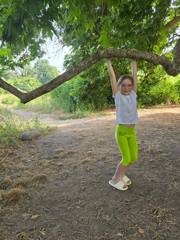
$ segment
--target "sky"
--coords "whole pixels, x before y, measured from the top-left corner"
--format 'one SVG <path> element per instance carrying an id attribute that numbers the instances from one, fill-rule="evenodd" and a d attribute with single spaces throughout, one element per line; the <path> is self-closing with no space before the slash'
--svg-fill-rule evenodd
<path id="1" fill-rule="evenodd" d="M 46 53 L 44 55 L 41 59 L 47 59 L 49 62 L 49 64 L 54 66 L 58 69 L 59 73 L 61 73 L 66 69 L 63 69 L 63 65 L 64 59 L 65 54 L 70 53 L 70 48 L 69 48 L 65 46 L 63 47 L 61 43 L 55 38 L 53 40 L 49 39 L 47 39 L 46 44 L 43 45 L 42 48 Z M 33 66 L 37 59 L 31 63 Z"/>

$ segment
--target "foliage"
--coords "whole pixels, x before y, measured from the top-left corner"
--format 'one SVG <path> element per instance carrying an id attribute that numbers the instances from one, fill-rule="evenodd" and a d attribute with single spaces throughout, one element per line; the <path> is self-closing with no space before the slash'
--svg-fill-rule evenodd
<path id="1" fill-rule="evenodd" d="M 103 48 L 111 46 L 128 48 L 133 47 L 143 50 L 152 51 L 153 47 L 156 52 L 162 51 L 164 45 L 167 41 L 170 33 L 165 32 L 162 40 L 162 29 L 164 24 L 180 12 L 178 5 L 178 0 L 171 1 L 169 0 L 151 0 L 147 1 L 139 0 L 121 0 L 117 1 L 111 0 L 86 1 L 80 0 L 61 0 L 53 1 L 41 0 L 37 1 L 19 0 L 14 1 L 10 0 L 1 0 L 0 9 L 1 13 L 0 26 L 0 37 L 2 41 L 2 47 L 0 55 L 1 59 L 0 63 L 5 63 L 11 66 L 14 64 L 20 65 L 37 57 L 42 55 L 41 47 L 47 37 L 51 38 L 54 34 L 65 44 L 72 47 L 73 49 L 81 52 L 81 55 L 89 55 L 99 48 Z M 159 39 L 161 42 L 161 47 L 155 47 Z"/>
<path id="2" fill-rule="evenodd" d="M 165 74 L 160 66 L 155 67 L 157 68 L 153 68 L 149 71 L 145 70 L 146 71 L 139 71 L 138 80 L 138 98 L 139 106 L 153 105 L 157 104 L 166 103 L 179 103 L 180 101 L 180 92 L 178 92 L 178 86 L 177 88 L 180 79 L 178 75 L 175 79 L 175 77 L 170 77 Z"/>
<path id="3" fill-rule="evenodd" d="M 30 91 L 38 87 L 39 85 L 40 87 L 40 82 L 36 79 L 32 77 L 19 77 L 21 76 L 14 78 L 13 79 L 9 79 L 8 82 L 15 86 L 20 90 L 26 92 Z"/>
<path id="4" fill-rule="evenodd" d="M 176 91 L 175 92 L 174 84 L 173 80 L 166 78 L 164 78 L 156 85 L 151 88 L 149 92 L 150 93 L 151 101 L 150 103 L 151 105 L 165 103 L 178 103 L 179 100 L 180 102 L 180 97 Z"/>
<path id="5" fill-rule="evenodd" d="M 157 54 L 164 54 L 172 61 L 172 49 L 177 38 L 176 34 L 178 26 L 165 31 L 164 25 L 176 15 L 180 14 L 179 0 L 121 0 L 117 1 L 113 0 L 98 0 L 94 1 L 72 0 L 59 0 L 55 1 L 51 0 L 41 0 L 37 1 L 19 0 L 15 1 L 9 0 L 1 0 L 0 38 L 2 45 L 0 51 L 0 76 L 4 67 L 24 66 L 28 62 L 37 57 L 42 56 L 43 52 L 41 48 L 47 37 L 52 38 L 53 34 L 65 45 L 71 47 L 72 51 L 65 59 L 65 66 L 67 69 L 98 50 L 109 47 L 118 47 L 126 49 L 135 48 L 139 50 L 153 52 Z M 59 98 L 63 108 L 72 111 L 79 108 L 86 109 L 101 109 L 112 103 L 111 92 L 109 80 L 104 62 L 102 61 L 81 74 L 74 79 L 64 84 L 52 92 L 52 96 L 55 100 Z M 171 88 L 171 82 L 162 83 L 166 73 L 143 61 L 138 60 L 138 91 L 140 104 L 150 104 L 168 100 L 159 96 L 156 101 L 152 99 L 156 87 L 159 82 L 159 89 L 166 84 Z M 126 59 L 120 60 L 113 60 L 113 64 L 118 78 L 123 73 L 130 73 L 130 61 Z M 43 75 L 41 67 L 39 65 L 39 74 L 35 75 L 40 79 L 41 83 L 45 83 L 56 74 L 53 70 L 49 77 L 49 70 Z M 161 91 L 156 92 L 157 97 Z"/>
<path id="6" fill-rule="evenodd" d="M 33 75 L 43 84 L 47 83 L 49 81 L 58 76 L 58 72 L 56 68 L 56 67 L 49 65 L 48 60 L 45 60 L 41 59 L 43 60 L 38 60 L 35 65 L 33 69 L 34 73 Z"/>

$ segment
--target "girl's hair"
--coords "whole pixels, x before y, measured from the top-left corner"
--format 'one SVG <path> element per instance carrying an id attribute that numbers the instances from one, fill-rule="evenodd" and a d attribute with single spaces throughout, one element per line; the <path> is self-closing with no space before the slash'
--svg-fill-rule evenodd
<path id="1" fill-rule="evenodd" d="M 117 82 L 117 86 L 121 86 L 120 85 L 123 81 L 123 80 L 127 79 L 131 80 L 133 86 L 134 84 L 134 78 L 130 75 L 124 74 L 126 75 L 121 75 Z"/>

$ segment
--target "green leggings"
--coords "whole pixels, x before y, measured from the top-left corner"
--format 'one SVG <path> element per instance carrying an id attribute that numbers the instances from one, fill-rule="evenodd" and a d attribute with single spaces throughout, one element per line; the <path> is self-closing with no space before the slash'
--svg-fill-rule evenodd
<path id="1" fill-rule="evenodd" d="M 115 139 L 122 157 L 120 161 L 121 165 L 126 166 L 134 162 L 138 159 L 138 146 L 135 126 L 134 128 L 128 127 L 124 125 L 117 124 L 115 127 Z"/>

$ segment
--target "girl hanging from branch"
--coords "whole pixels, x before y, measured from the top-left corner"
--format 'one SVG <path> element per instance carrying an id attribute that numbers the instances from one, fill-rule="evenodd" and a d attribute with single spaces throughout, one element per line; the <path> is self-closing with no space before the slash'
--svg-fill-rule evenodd
<path id="1" fill-rule="evenodd" d="M 135 127 L 138 120 L 138 115 L 137 111 L 136 102 L 137 94 L 136 96 L 137 84 L 137 63 L 133 58 L 131 61 L 131 67 L 132 75 L 122 75 L 116 82 L 116 77 L 112 65 L 111 60 L 106 60 L 107 64 L 108 72 L 110 77 L 113 97 L 115 102 L 116 111 L 115 130 L 115 139 L 119 150 L 121 154 L 121 159 L 118 163 L 117 167 L 113 176 L 111 180 L 109 180 L 109 184 L 119 190 L 127 190 L 129 185 L 131 184 L 131 179 L 124 173 L 128 170 L 129 166 L 133 164 L 138 158 L 138 148 L 136 127 Z"/>

